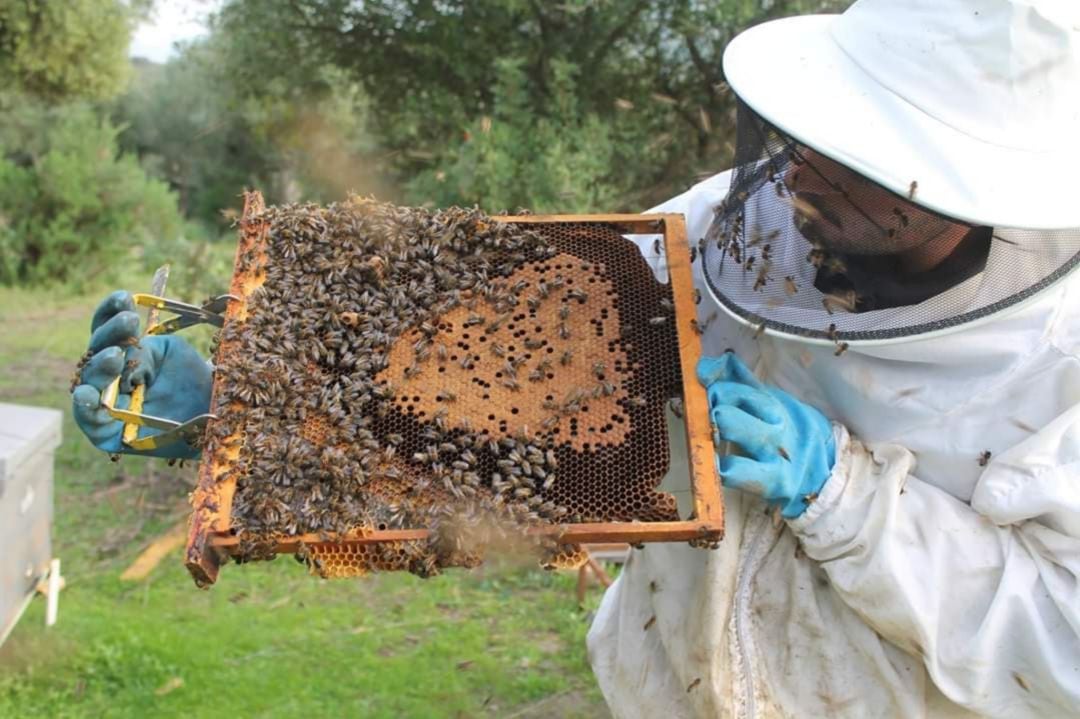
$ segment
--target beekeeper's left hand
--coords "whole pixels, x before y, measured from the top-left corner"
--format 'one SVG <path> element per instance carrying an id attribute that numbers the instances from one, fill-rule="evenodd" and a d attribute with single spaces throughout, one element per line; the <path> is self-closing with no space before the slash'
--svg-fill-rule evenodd
<path id="1" fill-rule="evenodd" d="M 119 290 L 108 296 L 98 307 L 92 319 L 89 346 L 92 357 L 82 370 L 72 398 L 74 419 L 81 430 L 96 447 L 106 452 L 135 454 L 167 458 L 192 459 L 199 456 L 199 450 L 181 441 L 149 450 L 133 450 L 121 440 L 124 423 L 111 417 L 101 403 L 101 395 L 117 376 L 122 377 L 116 407 L 128 409 L 134 387 L 138 385 L 146 386 L 142 413 L 182 422 L 208 412 L 212 382 L 212 372 L 197 351 L 182 338 L 174 335 L 149 336 L 139 339 L 139 320 L 131 294 Z"/>
<path id="2" fill-rule="evenodd" d="M 762 384 L 733 352 L 714 358 L 702 358 L 697 367 L 698 380 L 707 388 L 710 417 L 721 439 L 739 445 L 744 456 L 717 456 L 717 468 L 726 486 L 752 493 L 779 507 L 784 518 L 795 518 L 803 513 L 830 476 L 835 459 L 835 444 L 830 423 L 820 412 L 779 389 Z"/>

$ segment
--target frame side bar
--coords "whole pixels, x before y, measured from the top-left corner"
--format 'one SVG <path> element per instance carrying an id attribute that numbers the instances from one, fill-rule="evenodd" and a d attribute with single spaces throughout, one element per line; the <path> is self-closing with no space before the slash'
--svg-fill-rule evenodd
<path id="1" fill-rule="evenodd" d="M 689 247 L 684 219 L 681 214 L 668 214 L 664 216 L 665 231 L 665 250 L 676 310 L 676 318 L 683 387 L 684 415 L 690 471 L 694 501 L 694 518 L 708 528 L 708 539 L 720 539 L 724 534 L 723 497 L 715 467 L 715 450 L 712 440 L 706 391 L 696 379 L 696 366 L 701 354 L 700 338 L 694 328 L 696 308 L 693 298 L 694 289 Z"/>

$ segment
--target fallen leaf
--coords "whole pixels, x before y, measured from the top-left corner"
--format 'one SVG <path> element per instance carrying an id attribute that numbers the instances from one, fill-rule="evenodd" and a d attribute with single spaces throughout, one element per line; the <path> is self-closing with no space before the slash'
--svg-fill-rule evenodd
<path id="1" fill-rule="evenodd" d="M 272 610 L 281 608 L 287 605 L 290 600 L 290 596 L 284 596 L 270 604 L 268 608 Z"/>
<path id="2" fill-rule="evenodd" d="M 184 682 L 182 678 L 177 676 L 173 676 L 162 685 L 155 690 L 155 695 L 160 696 L 164 696 L 183 686 Z"/>

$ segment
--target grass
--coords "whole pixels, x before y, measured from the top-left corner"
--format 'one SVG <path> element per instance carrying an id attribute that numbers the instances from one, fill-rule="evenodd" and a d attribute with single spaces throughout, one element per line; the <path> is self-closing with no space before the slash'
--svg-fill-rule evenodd
<path id="1" fill-rule="evenodd" d="M 142 583 L 122 583 L 117 576 L 148 542 L 185 516 L 195 468 L 169 468 L 162 462 L 126 457 L 116 465 L 86 442 L 70 417 L 68 385 L 73 365 L 85 348 L 90 314 L 104 291 L 88 296 L 57 296 L 46 291 L 0 289 L 0 401 L 59 408 L 64 411 L 64 441 L 56 453 L 54 555 L 62 559 L 68 586 L 61 595 L 59 625 L 43 629 L 43 602 L 35 601 L 0 652 L 0 717 L 437 717 L 602 717 L 608 715 L 587 665 L 584 644 L 588 613 L 575 605 L 572 574 L 545 573 L 530 562 L 490 564 L 473 571 L 453 571 L 429 581 L 398 573 L 355 580 L 319 581 L 286 556 L 273 562 L 224 567 L 218 583 L 209 591 L 196 590 L 175 552 Z M 593 587 L 588 604 L 595 605 L 600 593 Z"/>

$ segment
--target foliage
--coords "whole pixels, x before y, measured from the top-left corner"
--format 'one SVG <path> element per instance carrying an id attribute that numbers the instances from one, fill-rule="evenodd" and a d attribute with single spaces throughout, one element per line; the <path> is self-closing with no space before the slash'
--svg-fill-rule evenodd
<path id="1" fill-rule="evenodd" d="M 723 47 L 740 29 L 775 16 L 845 6 L 845 0 L 568 0 L 558 3 L 518 0 L 480 2 L 416 0 L 230 0 L 217 18 L 216 31 L 229 37 L 227 59 L 245 88 L 257 93 L 267 75 L 300 84 L 311 66 L 334 65 L 361 83 L 375 109 L 372 124 L 399 180 L 409 186 L 411 201 L 474 202 L 497 209 L 510 197 L 523 204 L 547 206 L 553 196 L 561 209 L 637 209 L 675 193 L 701 173 L 715 172 L 730 160 L 733 99 L 724 82 L 721 61 Z"/>
<path id="2" fill-rule="evenodd" d="M 314 68 L 305 83 L 292 85 L 279 79 L 263 83 L 258 92 L 244 92 L 222 55 L 229 38 L 219 34 L 187 46 L 178 57 L 163 66 L 139 61 L 131 91 L 119 99 L 113 116 L 127 127 L 121 138 L 125 147 L 138 153 L 146 167 L 176 190 L 185 215 L 222 230 L 234 219 L 242 189 L 259 188 L 270 202 L 339 200 L 349 192 L 367 193 L 376 189 L 377 175 L 363 156 L 373 149 L 364 128 L 365 109 L 361 92 L 331 67 Z"/>
<path id="3" fill-rule="evenodd" d="M 133 155 L 118 153 L 117 128 L 86 106 L 74 105 L 45 108 L 23 98 L 6 98 L 6 123 L 0 129 L 0 283 L 55 281 L 82 281 L 108 271 L 116 263 L 137 259 L 142 248 L 160 243 L 168 244 L 182 233 L 183 221 L 176 208 L 175 198 L 164 184 L 147 176 Z"/>
<path id="4" fill-rule="evenodd" d="M 616 201 L 617 169 L 615 153 L 616 131 L 595 115 L 581 115 L 573 91 L 573 66 L 558 62 L 553 70 L 558 83 L 554 100 L 561 110 L 558 114 L 536 117 L 530 114 L 525 102 L 528 82 L 520 62 L 501 58 L 497 63 L 498 80 L 491 114 L 474 123 L 456 152 L 448 156 L 442 169 L 423 169 L 407 185 L 410 194 L 439 206 L 454 204 L 482 204 L 494 211 L 524 208 L 542 212 L 575 211 L 610 205 Z"/>
<path id="5" fill-rule="evenodd" d="M 122 88 L 128 77 L 129 66 L 126 56 L 132 24 L 146 7 L 146 0 L 131 2 L 114 0 L 0 0 L 0 89 L 23 92 L 54 101 L 69 98 L 105 99 L 114 95 Z"/>

